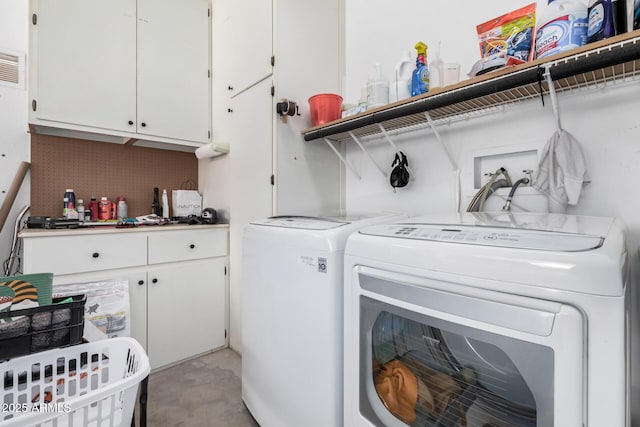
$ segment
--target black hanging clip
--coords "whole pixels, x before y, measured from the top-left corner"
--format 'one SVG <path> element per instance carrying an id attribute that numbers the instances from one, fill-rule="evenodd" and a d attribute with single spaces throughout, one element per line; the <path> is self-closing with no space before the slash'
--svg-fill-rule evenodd
<path id="1" fill-rule="evenodd" d="M 408 163 L 407 159 L 404 153 L 400 151 L 396 153 L 395 158 L 392 164 L 393 169 L 390 175 L 390 184 L 394 189 L 394 193 L 396 188 L 401 187 L 405 187 L 408 183 L 410 178 L 410 174 L 407 169 Z"/>
<path id="2" fill-rule="evenodd" d="M 539 87 L 542 105 L 544 108 L 545 103 L 544 102 L 544 94 L 543 89 L 542 82 L 544 78 L 544 71 L 542 67 L 538 65 L 537 70 L 537 79 Z"/>

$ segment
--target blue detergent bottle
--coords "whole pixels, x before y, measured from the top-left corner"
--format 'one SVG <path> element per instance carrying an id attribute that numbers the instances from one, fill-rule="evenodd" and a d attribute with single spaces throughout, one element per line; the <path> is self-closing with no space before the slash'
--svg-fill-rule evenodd
<path id="1" fill-rule="evenodd" d="M 593 0 L 589 2 L 588 13 L 588 19 L 587 42 L 589 43 L 593 42 L 614 36 L 616 34 L 614 13 L 612 0 Z"/>
<path id="2" fill-rule="evenodd" d="M 428 46 L 421 41 L 414 46 L 417 51 L 416 67 L 412 74 L 411 93 L 412 96 L 416 96 L 428 92 L 429 88 L 429 71 L 427 61 L 427 52 Z"/>

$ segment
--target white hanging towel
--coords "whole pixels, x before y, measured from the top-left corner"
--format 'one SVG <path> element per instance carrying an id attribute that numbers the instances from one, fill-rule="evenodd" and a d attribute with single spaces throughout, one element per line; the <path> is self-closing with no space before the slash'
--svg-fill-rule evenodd
<path id="1" fill-rule="evenodd" d="M 583 184 L 590 181 L 586 169 L 584 157 L 578 141 L 565 130 L 557 130 L 547 143 L 543 150 L 538 169 L 534 176 L 534 187 L 549 197 L 549 205 L 551 212 L 565 212 L 567 205 L 577 205 Z"/>

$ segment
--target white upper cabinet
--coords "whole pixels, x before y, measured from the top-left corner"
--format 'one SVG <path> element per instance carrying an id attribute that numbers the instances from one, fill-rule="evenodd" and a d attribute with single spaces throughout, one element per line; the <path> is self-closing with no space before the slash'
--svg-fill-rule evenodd
<path id="1" fill-rule="evenodd" d="M 129 121 L 136 121 L 136 4 L 128 0 L 117 0 L 109 1 L 63 0 L 45 1 L 34 2 L 31 29 L 31 70 L 30 89 L 32 102 L 31 119 L 36 119 L 123 131 L 132 131 Z"/>
<path id="2" fill-rule="evenodd" d="M 273 6 L 271 0 L 245 0 L 245 1 L 231 1 L 231 19 L 233 23 L 230 41 L 234 47 L 231 58 L 232 78 L 229 85 L 232 97 L 270 76 L 272 72 L 271 58 L 273 54 L 272 15 Z"/>
<path id="3" fill-rule="evenodd" d="M 137 109 L 138 133 L 150 135 L 204 142 L 209 140 L 211 110 L 210 103 L 210 54 L 209 7 L 208 0 L 191 0 L 187 1 L 165 0 L 138 0 L 138 98 Z"/>
<path id="4" fill-rule="evenodd" d="M 30 50 L 30 122 L 37 130 L 51 128 L 121 137 L 123 142 L 132 139 L 195 147 L 210 141 L 211 127 L 210 0 L 55 0 L 31 0 L 32 16 Z"/>

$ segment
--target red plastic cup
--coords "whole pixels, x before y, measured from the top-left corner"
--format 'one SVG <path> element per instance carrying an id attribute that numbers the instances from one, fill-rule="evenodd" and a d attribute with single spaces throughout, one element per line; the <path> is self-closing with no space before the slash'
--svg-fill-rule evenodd
<path id="1" fill-rule="evenodd" d="M 318 126 L 341 118 L 341 110 L 343 98 L 339 95 L 333 94 L 318 94 L 309 98 L 311 120 L 312 126 Z"/>

